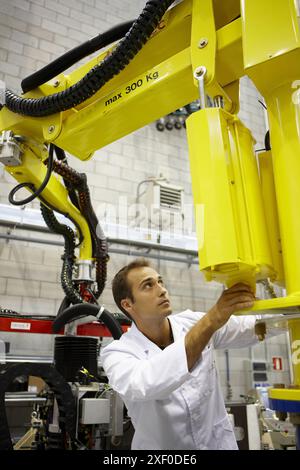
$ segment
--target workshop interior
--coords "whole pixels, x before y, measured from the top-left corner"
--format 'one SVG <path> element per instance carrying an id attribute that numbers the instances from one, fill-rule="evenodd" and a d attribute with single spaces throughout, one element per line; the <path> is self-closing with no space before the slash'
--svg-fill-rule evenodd
<path id="1" fill-rule="evenodd" d="M 0 429 L 0 450 L 91 450 L 130 449 L 133 427 L 121 398 L 109 385 L 99 358 L 100 349 L 130 329 L 131 321 L 114 305 L 110 285 L 116 271 L 138 256 L 146 257 L 165 278 L 175 313 L 187 309 L 208 311 L 224 289 L 242 281 L 252 286 L 257 295 L 253 310 L 241 314 L 262 315 L 255 325 L 260 344 L 250 348 L 215 352 L 224 398 L 240 450 L 300 450 L 300 158 L 300 0 L 117 0 L 77 1 L 0 0 Z M 269 328 L 282 329 L 282 335 L 266 339 Z"/>

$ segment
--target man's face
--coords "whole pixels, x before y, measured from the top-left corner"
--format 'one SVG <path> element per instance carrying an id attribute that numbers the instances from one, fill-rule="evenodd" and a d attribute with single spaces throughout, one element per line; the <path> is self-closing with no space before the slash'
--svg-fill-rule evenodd
<path id="1" fill-rule="evenodd" d="M 157 318 L 164 318 L 173 312 L 172 311 L 167 290 L 164 285 L 162 278 L 155 270 L 149 267 L 134 268 L 128 273 L 127 280 L 132 292 L 133 300 L 127 298 L 127 299 L 122 300 L 122 306 L 125 308 L 135 321 L 142 320 L 151 320 Z"/>

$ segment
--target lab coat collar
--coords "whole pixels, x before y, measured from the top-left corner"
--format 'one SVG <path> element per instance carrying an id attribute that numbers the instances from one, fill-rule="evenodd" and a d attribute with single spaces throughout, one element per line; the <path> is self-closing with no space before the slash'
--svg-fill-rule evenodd
<path id="1" fill-rule="evenodd" d="M 127 334 L 131 336 L 139 337 L 138 338 L 140 343 L 143 348 L 145 353 L 148 354 L 150 351 L 157 352 L 162 350 L 153 342 L 149 339 L 138 329 L 136 325 L 132 322 L 130 329 Z M 178 323 L 175 319 L 176 315 L 171 315 L 167 317 L 169 319 L 172 330 L 174 341 L 175 342 L 181 335 L 181 333 L 183 329 L 182 325 Z"/>

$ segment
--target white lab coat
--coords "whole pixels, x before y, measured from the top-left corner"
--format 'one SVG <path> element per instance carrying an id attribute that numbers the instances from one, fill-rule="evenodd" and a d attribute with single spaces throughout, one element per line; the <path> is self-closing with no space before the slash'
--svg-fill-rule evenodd
<path id="1" fill-rule="evenodd" d="M 238 449 L 232 426 L 226 412 L 213 353 L 213 348 L 237 348 L 249 346 L 258 342 L 254 332 L 255 316 L 231 317 L 227 324 L 215 333 L 191 372 L 188 371 L 185 347 L 185 335 L 196 322 L 205 314 L 188 310 L 181 313 L 169 316 L 174 339 L 174 343 L 162 350 L 139 331 L 135 325 L 118 340 L 113 341 L 101 351 L 102 363 L 110 384 L 121 396 L 127 408 L 135 430 L 131 449 L 161 450 Z"/>

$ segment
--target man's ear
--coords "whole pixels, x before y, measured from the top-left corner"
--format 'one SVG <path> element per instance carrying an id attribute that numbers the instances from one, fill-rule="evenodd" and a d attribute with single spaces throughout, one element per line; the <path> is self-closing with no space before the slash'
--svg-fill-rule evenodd
<path id="1" fill-rule="evenodd" d="M 126 298 L 121 300 L 121 305 L 124 310 L 128 311 L 129 314 L 131 314 L 132 308 L 132 301 L 128 298 Z"/>

